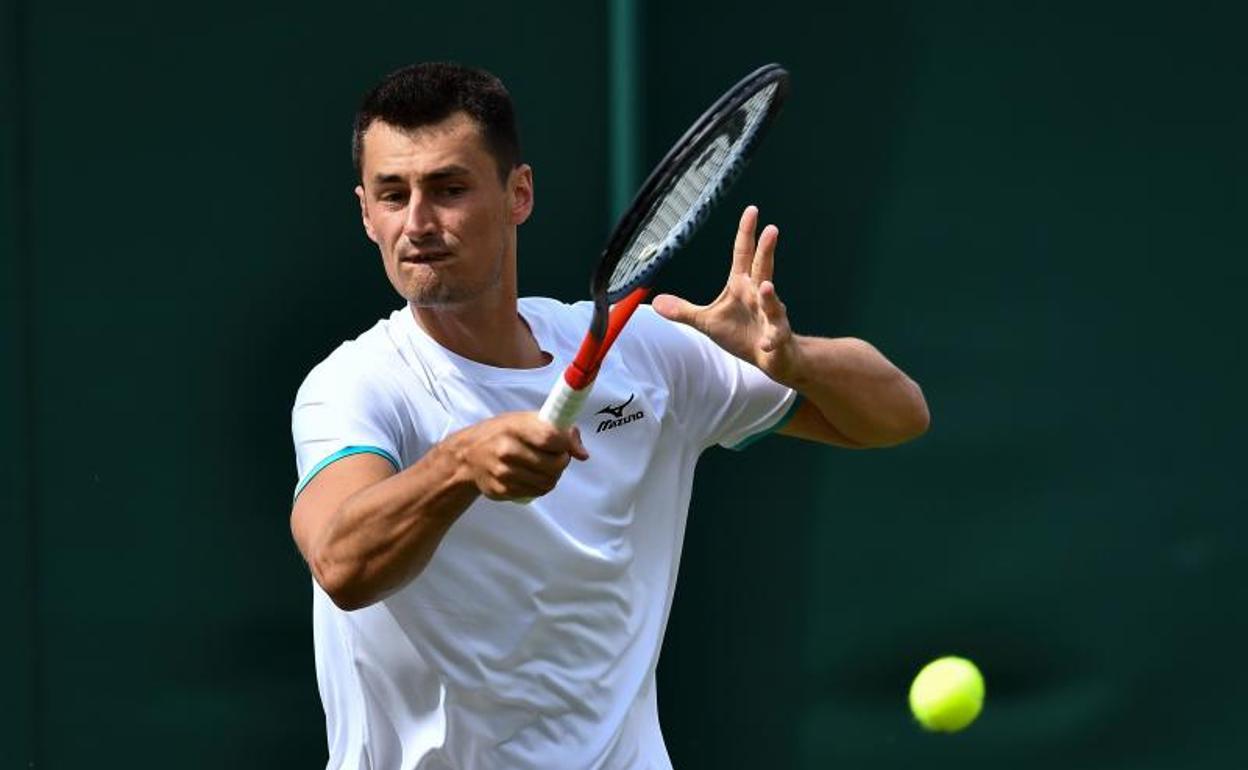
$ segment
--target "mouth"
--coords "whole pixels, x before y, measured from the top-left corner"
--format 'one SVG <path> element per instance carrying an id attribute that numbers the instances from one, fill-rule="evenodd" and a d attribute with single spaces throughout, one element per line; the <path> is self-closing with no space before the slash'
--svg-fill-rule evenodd
<path id="1" fill-rule="evenodd" d="M 453 254 L 449 251 L 424 251 L 416 253 L 404 255 L 400 257 L 400 262 L 408 264 L 428 264 L 442 261 L 448 258 Z"/>

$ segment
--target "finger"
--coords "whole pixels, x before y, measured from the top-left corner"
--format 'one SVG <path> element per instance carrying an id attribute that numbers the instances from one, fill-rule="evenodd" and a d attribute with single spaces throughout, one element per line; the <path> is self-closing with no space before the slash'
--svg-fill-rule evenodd
<path id="1" fill-rule="evenodd" d="M 749 273 L 756 249 L 755 234 L 758 217 L 758 208 L 752 205 L 746 207 L 740 219 L 737 233 L 734 241 L 732 273 Z"/>
<path id="2" fill-rule="evenodd" d="M 696 305 L 674 295 L 666 294 L 661 294 L 652 299 L 652 308 L 660 315 L 672 321 L 693 325 L 699 312 L 704 309 L 702 306 Z"/>
<path id="3" fill-rule="evenodd" d="M 589 456 L 580 437 L 579 429 L 575 426 L 564 432 L 543 421 L 542 428 L 547 429 L 539 432 L 539 442 L 526 446 L 527 454 L 516 453 L 508 459 L 513 461 L 518 465 L 543 473 L 560 474 L 573 459 L 586 460 Z"/>
<path id="4" fill-rule="evenodd" d="M 774 257 L 779 235 L 779 229 L 774 225 L 768 225 L 763 230 L 758 243 L 757 249 L 754 255 L 751 276 L 756 283 L 773 279 L 774 267 Z"/>
<path id="5" fill-rule="evenodd" d="M 522 478 L 513 474 L 523 474 L 526 478 L 531 474 L 544 477 L 558 477 L 572 460 L 570 451 L 554 452 L 532 451 L 522 456 L 500 457 L 498 461 L 492 468 L 492 475 L 501 478 Z"/>
<path id="6" fill-rule="evenodd" d="M 779 298 L 774 283 L 770 280 L 763 280 L 759 287 L 760 304 L 768 320 L 772 322 L 787 320 L 786 306 Z"/>
<path id="7" fill-rule="evenodd" d="M 759 288 L 760 306 L 768 323 L 760 345 L 761 349 L 767 352 L 771 352 L 779 348 L 791 335 L 791 329 L 787 316 L 787 308 L 779 298 L 774 285 L 771 281 L 764 281 Z"/>
<path id="8" fill-rule="evenodd" d="M 551 491 L 558 479 L 558 474 L 539 473 L 526 468 L 508 468 L 503 471 L 490 477 L 484 484 L 479 486 L 483 494 L 491 499 L 504 500 L 538 497 Z"/>
<path id="9" fill-rule="evenodd" d="M 572 445 L 570 451 L 571 456 L 580 461 L 584 461 L 589 459 L 589 454 L 583 443 L 581 435 L 578 427 L 574 426 L 570 432 L 570 437 L 572 441 Z"/>
<path id="10" fill-rule="evenodd" d="M 527 441 L 522 438 L 509 444 L 499 451 L 496 457 L 497 463 L 492 470 L 493 475 L 503 475 L 511 469 L 521 468 L 544 473 L 557 466 L 561 459 L 568 455 L 564 448 L 567 442 L 551 425 L 554 438 L 540 443 Z"/>
<path id="11" fill-rule="evenodd" d="M 568 454 L 570 446 L 570 439 L 566 433 L 540 417 L 538 412 L 520 413 L 524 418 L 517 426 L 516 438 L 521 445 L 531 453 L 525 458 L 531 462 L 546 462 L 549 458 Z"/>

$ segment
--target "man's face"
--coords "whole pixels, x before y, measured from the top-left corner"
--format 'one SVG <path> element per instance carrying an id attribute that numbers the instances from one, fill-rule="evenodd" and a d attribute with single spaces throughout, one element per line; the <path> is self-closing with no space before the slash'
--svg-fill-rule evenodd
<path id="1" fill-rule="evenodd" d="M 464 113 L 457 113 L 441 122 L 406 132 L 378 120 L 364 133 L 361 165 L 362 184 L 356 188 L 366 233 L 379 247 L 388 278 L 399 294 L 418 307 L 433 307 L 470 302 L 492 292 L 515 292 L 515 227 L 527 219 L 532 208 L 532 175 L 528 165 L 512 169 L 506 182 L 500 182 L 496 160 L 487 152 L 478 124 Z"/>

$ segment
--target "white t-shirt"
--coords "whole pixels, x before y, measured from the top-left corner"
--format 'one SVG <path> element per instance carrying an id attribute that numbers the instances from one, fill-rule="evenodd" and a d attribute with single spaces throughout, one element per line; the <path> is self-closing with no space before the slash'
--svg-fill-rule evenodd
<path id="1" fill-rule="evenodd" d="M 599 375 L 578 425 L 591 459 L 570 464 L 554 491 L 525 505 L 479 498 L 454 522 L 422 574 L 387 598 L 361 610 L 342 612 L 314 582 L 314 636 L 319 689 L 326 716 L 331 768 L 485 768 L 670 768 L 657 717 L 655 670 L 676 581 L 696 459 L 713 443 L 732 447 L 777 427 L 795 402 L 795 394 L 688 328 L 666 321 L 644 305 L 619 337 Z M 407 307 L 396 311 L 314 368 L 300 388 L 292 415 L 301 488 L 321 467 L 360 450 L 383 455 L 399 470 L 414 463 L 437 442 L 454 431 L 507 411 L 536 410 L 577 349 L 591 315 L 591 306 L 525 297 L 519 310 L 552 363 L 538 369 L 503 369 L 472 362 L 441 347 L 422 330 Z"/>

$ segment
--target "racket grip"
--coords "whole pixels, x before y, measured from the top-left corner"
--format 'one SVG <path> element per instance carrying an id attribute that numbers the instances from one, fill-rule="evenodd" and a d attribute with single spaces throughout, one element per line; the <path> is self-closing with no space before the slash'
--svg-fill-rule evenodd
<path id="1" fill-rule="evenodd" d="M 561 430 L 565 430 L 573 425 L 581 410 L 592 388 L 592 383 L 579 390 L 573 389 L 564 378 L 560 377 L 548 396 L 539 413 L 542 419 L 552 424 Z"/>
<path id="2" fill-rule="evenodd" d="M 577 390 L 568 385 L 561 375 L 539 411 L 539 417 L 564 431 L 573 425 L 592 388 L 592 382 L 581 390 Z M 522 505 L 531 502 L 533 498 L 516 498 L 511 501 Z"/>

